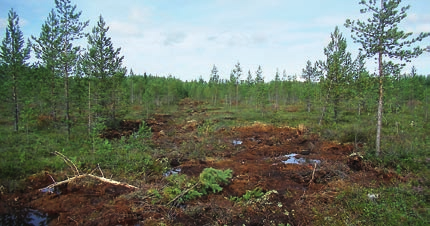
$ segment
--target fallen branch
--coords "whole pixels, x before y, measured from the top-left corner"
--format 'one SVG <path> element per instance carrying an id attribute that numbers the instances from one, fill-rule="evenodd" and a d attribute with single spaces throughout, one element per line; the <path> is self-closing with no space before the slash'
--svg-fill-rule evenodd
<path id="1" fill-rule="evenodd" d="M 39 189 L 39 191 L 45 191 L 60 185 L 64 184 L 69 183 L 75 180 L 86 177 L 90 177 L 106 183 L 107 183 L 133 189 L 138 189 L 138 187 L 125 183 L 120 182 L 102 177 L 97 176 L 90 174 L 82 174 L 68 179 L 66 180 L 55 183 L 52 184 L 44 188 Z"/>
<path id="2" fill-rule="evenodd" d="M 195 184 L 191 187 L 184 191 L 180 194 L 177 196 L 172 200 L 168 203 L 166 204 L 169 205 L 174 202 L 178 199 L 183 196 L 191 190 L 193 189 L 201 183 L 199 182 Z"/>

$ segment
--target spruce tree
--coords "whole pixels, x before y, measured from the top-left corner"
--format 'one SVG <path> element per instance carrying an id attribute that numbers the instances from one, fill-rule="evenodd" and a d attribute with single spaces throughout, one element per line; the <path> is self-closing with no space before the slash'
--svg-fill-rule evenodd
<path id="1" fill-rule="evenodd" d="M 379 84 L 379 95 L 377 121 L 376 146 L 376 155 L 380 154 L 381 133 L 383 106 L 383 92 L 384 72 L 384 57 L 398 59 L 402 61 L 407 61 L 422 54 L 426 50 L 418 46 L 411 48 L 414 43 L 419 42 L 430 35 L 430 33 L 420 33 L 416 38 L 411 38 L 412 33 L 400 30 L 398 26 L 402 20 L 407 17 L 406 11 L 411 7 L 409 5 L 400 8 L 401 0 L 380 0 L 379 3 L 375 0 L 361 0 L 359 4 L 365 7 L 359 11 L 362 13 L 368 13 L 372 15 L 365 21 L 358 20 L 354 21 L 347 19 L 345 26 L 351 29 L 353 41 L 362 44 L 362 49 L 367 57 L 372 58 L 377 55 Z"/>
<path id="2" fill-rule="evenodd" d="M 26 67 L 28 66 L 27 60 L 29 59 L 30 53 L 30 42 L 28 41 L 27 45 L 24 45 L 24 41 L 23 34 L 20 28 L 19 23 L 19 17 L 16 12 L 12 9 L 9 10 L 6 31 L 0 50 L 1 63 L 3 67 L 4 79 L 3 85 L 7 86 L 11 91 L 11 95 L 13 103 L 14 127 L 14 131 L 18 132 L 19 126 L 19 109 L 20 87 L 25 79 L 24 75 Z"/>

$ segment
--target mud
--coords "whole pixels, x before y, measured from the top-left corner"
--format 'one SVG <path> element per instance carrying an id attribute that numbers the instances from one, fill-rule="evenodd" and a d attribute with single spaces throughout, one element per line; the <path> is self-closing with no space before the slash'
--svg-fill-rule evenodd
<path id="1" fill-rule="evenodd" d="M 111 140 L 114 139 L 121 139 L 121 137 L 128 137 L 139 130 L 140 126 L 142 125 L 142 121 L 140 120 L 123 120 L 119 122 L 119 125 L 112 128 L 107 128 L 103 130 L 101 134 L 99 134 L 99 137 Z"/>
<path id="2" fill-rule="evenodd" d="M 168 115 L 156 114 L 146 121 L 153 131 L 153 141 L 157 147 L 176 149 L 185 143 L 203 144 L 199 148 L 205 153 L 193 159 L 187 152 L 165 157 L 170 157 L 173 168 L 153 183 L 140 185 L 143 192 L 151 188 L 159 188 L 165 185 L 163 177 L 173 174 L 185 174 L 191 176 L 198 176 L 204 168 L 229 169 L 233 170 L 233 177 L 230 184 L 226 185 L 221 193 L 213 194 L 190 201 L 181 206 L 172 207 L 154 203 L 145 195 L 131 189 L 90 180 L 79 181 L 60 186 L 58 192 L 47 192 L 43 193 L 38 190 L 53 182 L 46 174 L 27 179 L 28 188 L 20 193 L 1 195 L 0 211 L 7 209 L 30 208 L 55 217 L 49 221 L 49 225 L 157 225 L 161 223 L 172 225 L 276 225 L 281 223 L 293 225 L 312 225 L 312 202 L 319 203 L 318 197 L 328 204 L 335 196 L 336 192 L 347 184 L 360 184 L 366 186 L 389 183 L 400 178 L 395 173 L 380 170 L 368 164 L 358 155 L 350 155 L 356 151 L 353 144 L 343 144 L 321 140 L 318 136 L 307 131 L 303 128 L 277 127 L 260 123 L 232 128 L 219 128 L 210 133 L 206 133 L 201 129 L 205 122 L 201 119 L 178 119 L 178 115 Z M 246 192 L 260 187 L 264 192 L 273 192 L 266 200 L 245 205 L 233 202 L 229 198 L 243 196 Z M 202 103 L 186 100 L 180 105 L 185 109 L 193 108 L 193 111 L 182 111 L 189 116 L 204 115 L 208 112 L 195 109 Z M 297 161 L 287 162 L 294 157 Z"/>

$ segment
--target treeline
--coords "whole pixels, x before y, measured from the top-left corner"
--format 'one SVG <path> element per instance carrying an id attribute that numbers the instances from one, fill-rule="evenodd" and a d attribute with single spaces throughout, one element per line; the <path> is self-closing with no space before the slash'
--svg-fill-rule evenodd
<path id="1" fill-rule="evenodd" d="M 149 75 L 136 75 L 122 65 L 123 59 L 120 48 L 115 48 L 108 34 L 109 29 L 101 15 L 89 35 L 82 31 L 89 25 L 89 21 L 80 21 L 81 12 L 77 12 L 76 5 L 72 5 L 70 0 L 55 0 L 55 5 L 42 26 L 40 35 L 25 42 L 19 26 L 19 17 L 13 9 L 9 11 L 6 35 L 2 42 L 0 60 L 1 100 L 0 109 L 2 117 L 14 122 L 14 130 L 27 129 L 36 126 L 43 127 L 49 124 L 66 130 L 69 136 L 74 125 L 86 126 L 90 132 L 95 124 L 101 122 L 111 124 L 127 116 L 132 106 L 142 106 L 147 117 L 151 113 L 166 106 L 175 105 L 180 100 L 187 97 L 206 102 L 214 106 L 226 106 L 231 109 L 250 106 L 263 115 L 269 111 L 283 111 L 288 106 L 295 106 L 300 111 L 321 113 L 318 122 L 340 122 L 345 112 L 352 112 L 358 116 L 365 113 L 375 113 L 378 100 L 378 91 L 380 78 L 365 69 L 365 56 L 360 53 L 354 60 L 347 50 L 346 40 L 336 27 L 331 36 L 331 41 L 324 50 L 325 59 L 313 63 L 308 60 L 301 75 L 287 75 L 286 71 L 281 72 L 277 71 L 272 81 L 265 82 L 263 69 L 259 67 L 254 71 L 244 70 L 238 62 L 231 71 L 229 78 L 221 78 L 215 65 L 208 72 L 211 78 L 206 82 L 202 78 L 192 81 L 183 81 L 172 76 L 160 77 Z M 396 113 L 406 106 L 410 108 L 422 105 L 427 121 L 428 98 L 430 81 L 428 77 L 418 75 L 414 67 L 410 73 L 401 74 L 401 66 L 388 62 L 384 62 L 384 69 L 385 111 Z M 82 39 L 86 39 L 88 44 L 85 48 L 76 44 Z M 29 60 L 31 51 L 38 60 L 30 65 Z"/>

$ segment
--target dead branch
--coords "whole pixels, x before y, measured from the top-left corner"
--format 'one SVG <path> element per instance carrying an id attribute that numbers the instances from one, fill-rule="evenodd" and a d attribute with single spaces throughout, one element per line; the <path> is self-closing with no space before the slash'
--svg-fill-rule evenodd
<path id="1" fill-rule="evenodd" d="M 76 224 L 76 225 L 80 225 L 79 224 L 76 220 L 69 216 L 67 218 L 74 221 Z"/>
<path id="2" fill-rule="evenodd" d="M 97 176 L 90 174 L 82 174 L 68 179 L 63 181 L 58 182 L 50 185 L 44 188 L 39 189 L 39 191 L 46 190 L 53 188 L 57 186 L 71 182 L 78 179 L 86 177 L 90 177 L 106 183 L 107 183 L 133 189 L 138 189 L 138 187 L 125 183 L 120 182 L 102 177 Z"/>
<path id="3" fill-rule="evenodd" d="M 315 163 L 312 175 L 310 182 L 309 181 L 309 186 L 310 186 L 314 179 L 315 172 L 317 165 L 317 163 Z"/>
<path id="4" fill-rule="evenodd" d="M 54 154 L 61 157 L 65 162 L 72 170 L 75 174 L 79 176 L 80 174 L 78 169 L 74 163 L 67 157 L 61 153 L 56 151 L 55 150 Z"/>
<path id="5" fill-rule="evenodd" d="M 104 175 L 102 170 L 101 169 L 99 164 L 97 164 L 98 168 L 100 171 L 103 178 L 104 178 Z"/>
<path id="6" fill-rule="evenodd" d="M 138 189 L 138 187 L 125 183 L 123 183 L 110 179 L 105 178 L 99 164 L 97 164 L 97 168 L 100 170 L 102 177 L 96 176 L 90 173 L 91 174 L 83 174 L 81 175 L 78 169 L 74 163 L 67 157 L 61 153 L 56 151 L 55 150 L 54 154 L 61 157 L 65 162 L 72 170 L 75 174 L 75 176 L 66 180 L 58 182 L 55 182 L 55 180 L 48 174 L 54 182 L 53 184 L 50 185 L 44 188 L 39 189 L 39 191 L 46 191 L 51 189 L 57 186 L 68 183 L 75 180 L 86 177 L 88 177 L 107 183 L 133 189 Z"/>
<path id="7" fill-rule="evenodd" d="M 201 183 L 199 182 L 195 184 L 191 187 L 184 191 L 180 194 L 177 196 L 172 200 L 168 203 L 166 204 L 168 205 L 172 204 L 174 202 L 178 199 L 183 196 L 191 190 L 193 189 Z"/>

